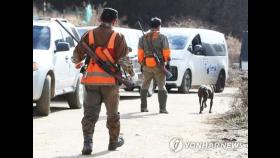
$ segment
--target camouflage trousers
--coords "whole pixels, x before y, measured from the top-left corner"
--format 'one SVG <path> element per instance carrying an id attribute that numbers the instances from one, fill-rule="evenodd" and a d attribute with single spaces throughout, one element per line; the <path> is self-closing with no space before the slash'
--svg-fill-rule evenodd
<path id="1" fill-rule="evenodd" d="M 144 66 L 143 69 L 143 73 L 144 77 L 143 82 L 141 89 L 145 89 L 145 90 L 149 88 L 152 78 L 153 80 L 154 78 L 157 84 L 158 88 L 159 91 L 163 90 L 161 91 L 166 91 L 165 86 L 165 74 L 160 70 L 161 69 L 157 67 L 153 68 L 150 68 L 146 66 Z"/>
<path id="2" fill-rule="evenodd" d="M 118 138 L 120 130 L 120 122 L 119 120 L 120 118 L 118 110 L 119 98 L 119 86 L 101 86 L 85 85 L 84 97 L 84 101 L 83 105 L 84 109 L 84 115 L 82 119 L 82 126 L 83 134 L 85 139 L 92 139 L 96 122 L 98 120 L 102 102 L 105 104 L 107 113 L 107 123 L 106 125 L 109 131 L 110 138 L 110 142 L 116 142 Z"/>

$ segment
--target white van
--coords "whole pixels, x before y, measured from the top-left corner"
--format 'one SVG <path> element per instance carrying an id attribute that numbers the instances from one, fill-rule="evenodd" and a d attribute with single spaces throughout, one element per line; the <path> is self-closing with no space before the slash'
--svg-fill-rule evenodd
<path id="1" fill-rule="evenodd" d="M 173 77 L 167 80 L 166 85 L 167 90 L 170 90 L 172 88 L 178 88 L 178 91 L 182 93 L 188 93 L 190 88 L 198 86 L 204 84 L 214 85 L 215 92 L 222 92 L 225 86 L 225 82 L 228 76 L 228 51 L 226 42 L 225 38 L 223 34 L 219 32 L 205 29 L 183 28 L 161 28 L 161 32 L 167 36 L 171 50 L 171 54 L 170 69 L 173 75 Z"/>
<path id="2" fill-rule="evenodd" d="M 126 88 L 123 84 L 120 88 L 121 88 L 127 91 L 133 91 L 133 89 L 138 88 L 139 90 L 139 92 L 143 81 L 143 75 L 141 71 L 141 66 L 138 62 L 138 58 L 137 54 L 138 48 L 138 43 L 139 39 L 142 35 L 142 33 L 140 30 L 128 28 L 114 27 L 113 26 L 113 30 L 120 33 L 124 35 L 126 41 L 129 48 L 130 47 L 131 48 L 131 52 L 129 52 L 128 56 L 130 60 L 132 63 L 134 72 L 135 72 L 136 79 L 134 80 L 133 81 L 135 85 L 136 86 L 131 89 Z M 80 35 L 81 36 L 90 29 L 92 29 L 96 27 L 97 26 L 86 26 L 84 27 L 77 27 L 77 29 Z M 148 92 L 148 96 L 151 97 L 154 92 L 154 83 L 152 80 L 152 84 L 151 82 Z"/>

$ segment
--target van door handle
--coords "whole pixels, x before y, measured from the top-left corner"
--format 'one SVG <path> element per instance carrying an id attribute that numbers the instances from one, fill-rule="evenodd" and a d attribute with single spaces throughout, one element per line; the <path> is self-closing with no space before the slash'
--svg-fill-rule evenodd
<path id="1" fill-rule="evenodd" d="M 68 60 L 70 58 L 67 56 L 66 55 L 65 60 Z"/>

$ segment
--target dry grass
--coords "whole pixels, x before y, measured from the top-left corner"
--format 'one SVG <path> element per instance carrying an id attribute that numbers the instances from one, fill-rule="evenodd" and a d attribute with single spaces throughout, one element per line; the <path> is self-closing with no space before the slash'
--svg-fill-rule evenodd
<path id="1" fill-rule="evenodd" d="M 46 12 L 44 15 L 43 12 L 38 10 L 37 8 L 33 6 L 33 16 L 41 16 L 57 18 L 64 18 L 68 20 L 68 21 L 76 26 L 96 26 L 100 24 L 99 18 L 103 10 L 104 6 L 106 3 L 103 4 L 98 6 L 96 10 L 93 10 L 93 15 L 90 22 L 87 25 L 82 23 L 83 19 L 82 15 L 81 13 L 77 13 L 69 11 L 65 11 L 65 13 L 59 13 L 58 11 Z M 122 21 L 126 19 L 119 19 L 116 24 L 115 26 L 129 27 L 127 25 L 123 25 L 122 22 Z"/>
<path id="2" fill-rule="evenodd" d="M 239 62 L 239 58 L 241 49 L 241 41 L 239 39 L 235 38 L 230 35 L 226 36 L 226 40 L 228 47 L 229 57 L 229 61 L 230 67 L 233 63 L 237 63 Z"/>
<path id="3" fill-rule="evenodd" d="M 229 111 L 225 117 L 224 115 L 224 120 L 226 120 L 226 122 L 234 126 L 239 127 L 248 127 L 248 72 L 243 72 L 243 74 L 239 75 L 238 80 L 238 84 L 239 90 L 238 94 L 236 94 L 235 98 L 232 104 L 232 109 L 230 112 Z"/>

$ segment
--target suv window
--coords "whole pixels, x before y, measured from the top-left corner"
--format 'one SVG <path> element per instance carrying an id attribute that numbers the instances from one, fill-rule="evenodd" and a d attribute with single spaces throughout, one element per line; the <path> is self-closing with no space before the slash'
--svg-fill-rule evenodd
<path id="1" fill-rule="evenodd" d="M 48 50 L 50 47 L 50 28 L 46 26 L 33 26 L 33 49 L 35 49 Z"/>
<path id="2" fill-rule="evenodd" d="M 74 41 L 70 35 L 62 28 L 60 28 L 61 31 L 64 38 L 65 42 L 69 43 L 70 47 L 75 47 Z M 73 33 L 70 29 L 69 31 L 69 27 L 67 27 L 64 23 L 64 25 L 67 29 L 67 30 L 73 34 Z"/>
<path id="3" fill-rule="evenodd" d="M 80 38 L 76 30 L 74 29 L 76 28 L 71 27 L 71 32 L 72 30 L 73 34 L 77 40 L 80 40 Z"/>
<path id="4" fill-rule="evenodd" d="M 71 38 L 73 37 L 67 36 L 65 40 L 68 44 L 69 42 L 70 47 L 75 47 L 74 40 Z"/>

